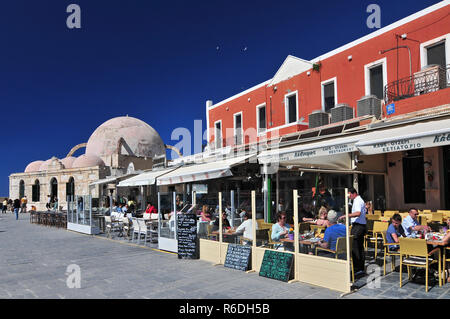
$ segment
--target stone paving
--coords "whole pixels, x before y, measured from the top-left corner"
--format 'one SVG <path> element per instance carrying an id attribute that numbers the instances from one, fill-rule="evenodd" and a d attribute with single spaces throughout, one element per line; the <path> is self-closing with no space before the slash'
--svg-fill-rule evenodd
<path id="1" fill-rule="evenodd" d="M 290 284 L 260 277 L 255 273 L 249 274 L 198 260 L 179 260 L 176 255 L 145 247 L 95 236 L 89 236 L 68 231 L 29 223 L 29 214 L 22 214 L 17 222 L 12 214 L 0 214 L 0 298 L 41 298 L 45 299 L 64 298 L 108 298 L 227 299 L 239 298 L 248 299 L 285 299 L 289 298 L 302 299 L 340 299 L 341 293 L 323 288 L 301 283 Z M 380 288 L 371 289 L 366 286 L 343 298 L 450 298 L 450 284 L 443 287 L 434 286 L 427 295 L 423 285 L 408 282 L 402 289 L 398 288 L 398 272 L 382 277 Z M 81 268 L 81 288 L 67 288 L 67 267 L 74 264 Z"/>

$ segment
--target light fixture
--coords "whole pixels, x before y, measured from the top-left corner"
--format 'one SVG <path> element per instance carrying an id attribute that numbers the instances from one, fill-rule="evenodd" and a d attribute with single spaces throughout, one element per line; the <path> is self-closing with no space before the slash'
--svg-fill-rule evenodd
<path id="1" fill-rule="evenodd" d="M 424 168 L 427 169 L 431 168 L 432 164 L 432 162 L 430 161 L 424 161 Z"/>
<path id="2" fill-rule="evenodd" d="M 311 72 L 309 71 L 307 71 L 307 76 L 310 76 Z"/>
<path id="3" fill-rule="evenodd" d="M 348 58 L 349 61 L 353 60 L 352 59 L 352 55 L 349 55 Z"/>
<path id="4" fill-rule="evenodd" d="M 403 39 L 406 39 L 407 38 L 407 34 L 405 33 L 401 35 L 402 40 Z"/>
<path id="5" fill-rule="evenodd" d="M 277 90 L 277 86 L 274 86 L 273 89 L 274 92 L 278 91 Z"/>

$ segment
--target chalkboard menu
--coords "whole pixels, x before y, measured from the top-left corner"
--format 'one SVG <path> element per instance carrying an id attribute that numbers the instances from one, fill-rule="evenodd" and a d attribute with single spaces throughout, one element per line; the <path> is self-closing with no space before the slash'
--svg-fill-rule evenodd
<path id="1" fill-rule="evenodd" d="M 198 243 L 197 232 L 197 219 L 195 214 L 178 214 L 177 230 L 178 238 L 178 259 L 199 259 Z"/>
<path id="2" fill-rule="evenodd" d="M 224 266 L 229 268 L 238 269 L 236 270 L 246 271 L 249 269 L 249 265 L 251 253 L 251 246 L 246 246 L 234 244 L 229 244 L 225 261 Z"/>
<path id="3" fill-rule="evenodd" d="M 293 254 L 269 250 L 266 250 L 264 255 L 259 274 L 261 276 L 278 280 L 286 282 L 291 279 L 292 275 Z"/>

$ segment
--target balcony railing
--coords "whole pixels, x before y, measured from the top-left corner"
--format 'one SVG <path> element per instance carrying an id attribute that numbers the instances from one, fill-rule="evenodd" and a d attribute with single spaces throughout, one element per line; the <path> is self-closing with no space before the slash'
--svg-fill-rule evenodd
<path id="1" fill-rule="evenodd" d="M 428 93 L 437 91 L 445 88 L 450 87 L 450 63 L 445 69 L 440 66 L 436 65 L 415 73 L 414 75 L 392 82 L 386 85 L 384 91 L 384 97 L 386 104 L 403 99 Z"/>

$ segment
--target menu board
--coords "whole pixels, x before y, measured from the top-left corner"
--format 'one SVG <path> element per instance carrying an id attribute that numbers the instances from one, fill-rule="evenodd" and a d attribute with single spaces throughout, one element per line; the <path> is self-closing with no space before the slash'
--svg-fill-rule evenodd
<path id="1" fill-rule="evenodd" d="M 178 220 L 177 224 L 178 246 L 178 259 L 199 259 L 198 241 L 197 234 L 197 219 L 195 214 L 178 214 L 177 218 Z"/>
<path id="2" fill-rule="evenodd" d="M 251 247 L 242 245 L 234 244 L 229 244 L 225 261 L 224 266 L 226 267 L 235 269 L 243 271 L 248 271 L 249 267 L 251 252 Z"/>
<path id="3" fill-rule="evenodd" d="M 293 254 L 269 250 L 266 250 L 264 255 L 259 274 L 261 276 L 286 282 L 290 280 L 292 276 Z"/>

